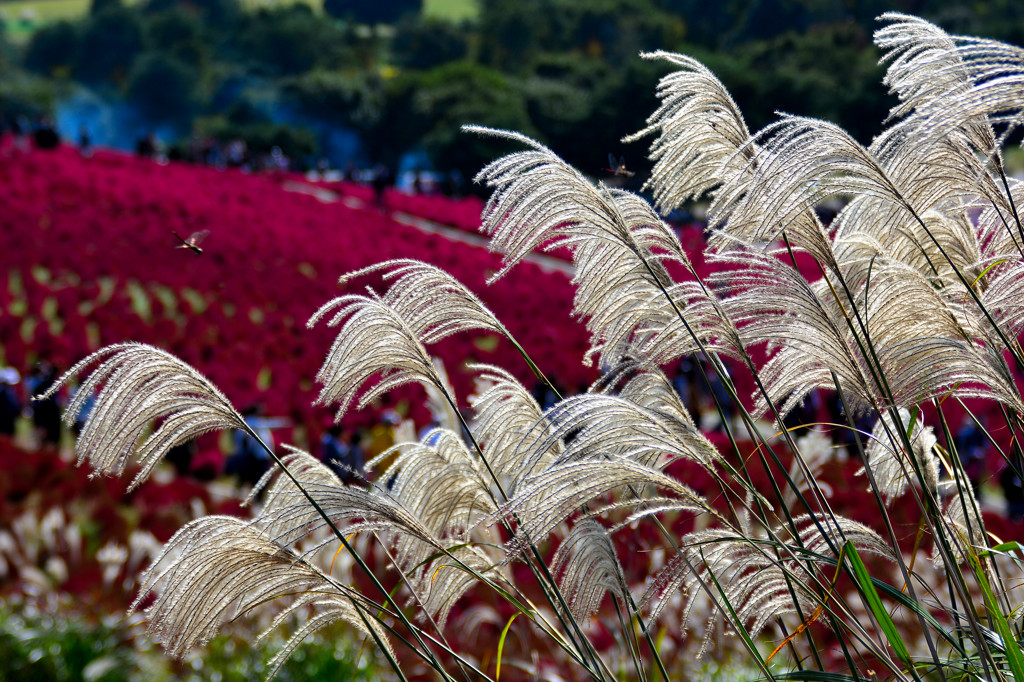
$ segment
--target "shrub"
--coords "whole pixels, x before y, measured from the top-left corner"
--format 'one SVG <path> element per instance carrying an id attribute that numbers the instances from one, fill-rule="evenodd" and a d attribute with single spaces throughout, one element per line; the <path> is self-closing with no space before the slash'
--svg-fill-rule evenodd
<path id="1" fill-rule="evenodd" d="M 505 258 L 497 280 L 534 248 L 553 244 L 570 249 L 576 270 L 574 311 L 592 335 L 586 361 L 598 361 L 606 372 L 585 394 L 563 398 L 547 411 L 505 370 L 481 365 L 470 418 L 426 346 L 471 329 L 506 337 L 540 380 L 545 375 L 492 312 L 448 273 L 420 261 L 396 260 L 349 274 L 349 279 L 384 273 L 385 291 L 343 295 L 325 304 L 309 322 L 338 329 L 320 373 L 320 402 L 360 407 L 402 383 L 421 383 L 442 426 L 419 442 L 398 444 L 379 478 L 391 485 L 341 484 L 332 471 L 305 452 L 284 455 L 252 522 L 214 515 L 179 530 L 149 573 L 139 599 L 156 594 L 146 613 L 170 654 L 179 655 L 212 636 L 221 622 L 275 598 L 290 597 L 273 628 L 297 611 L 314 611 L 274 662 L 322 624 L 344 620 L 376 644 L 399 678 L 415 659 L 445 679 L 497 676 L 503 663 L 540 678 L 558 667 L 568 676 L 602 679 L 692 671 L 692 656 L 738 647 L 765 678 L 787 679 L 1020 678 L 1024 673 L 1019 616 L 1020 546 L 990 537 L 949 426 L 954 407 L 976 418 L 1011 468 L 1022 466 L 1018 440 L 999 439 L 995 418 L 1016 434 L 1024 407 L 1016 382 L 1024 363 L 1018 337 L 1024 323 L 1024 228 L 1018 218 L 1023 186 L 1003 172 L 1000 147 L 1020 119 L 1024 50 L 993 42 L 952 36 L 917 18 L 887 14 L 876 38 L 889 66 L 885 82 L 899 98 L 892 124 L 867 148 L 827 122 L 788 115 L 753 135 L 719 80 L 687 56 L 655 54 L 677 67 L 660 84 L 661 106 L 637 137 L 653 134 L 651 190 L 663 210 L 710 193 L 712 234 L 705 257 L 722 268 L 704 277 L 674 234 L 642 197 L 590 181 L 547 148 L 516 132 L 471 128 L 523 148 L 486 166 L 476 178 L 494 190 L 481 226 Z M 79 455 L 109 474 L 139 464 L 138 483 L 170 446 L 212 429 L 237 428 L 255 434 L 214 385 L 182 361 L 151 346 L 121 343 L 85 359 L 69 376 L 96 364 L 79 397 L 101 389 L 78 446 Z M 824 475 L 836 452 L 822 433 L 769 437 L 761 416 L 779 424 L 812 393 L 835 391 L 845 410 L 832 436 L 847 435 L 872 503 L 838 513 Z M 717 446 L 699 431 L 661 368 L 693 354 L 729 437 Z M 745 367 L 755 387 L 752 398 L 741 395 L 722 357 Z M 815 209 L 836 196 L 847 201 L 834 222 L 824 224 Z M 899 498 L 916 509 L 910 529 L 893 523 Z M 352 572 L 339 579 L 324 561 L 344 553 Z M 485 608 L 461 610 L 468 591 L 491 596 Z M 395 569 L 389 576 L 367 564 L 371 548 Z M 477 638 L 498 629 L 496 653 Z M 735 432 L 746 432 L 757 447 L 742 451 Z"/>

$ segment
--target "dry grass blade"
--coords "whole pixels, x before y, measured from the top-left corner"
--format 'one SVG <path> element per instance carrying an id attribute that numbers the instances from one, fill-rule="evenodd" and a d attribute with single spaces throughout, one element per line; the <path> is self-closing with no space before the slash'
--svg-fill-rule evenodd
<path id="1" fill-rule="evenodd" d="M 244 421 L 223 394 L 198 371 L 167 352 L 144 344 L 128 343 L 109 346 L 85 358 L 57 380 L 44 397 L 52 394 L 87 367 L 99 361 L 99 366 L 89 375 L 65 410 L 64 421 L 69 425 L 77 418 L 89 397 L 98 391 L 95 402 L 76 445 L 79 464 L 86 460 L 101 473 L 120 475 L 132 459 L 142 467 L 130 485 L 130 490 L 146 479 L 163 456 L 173 447 L 210 431 L 244 427 Z M 158 428 L 139 445 L 153 421 L 159 423 Z"/>

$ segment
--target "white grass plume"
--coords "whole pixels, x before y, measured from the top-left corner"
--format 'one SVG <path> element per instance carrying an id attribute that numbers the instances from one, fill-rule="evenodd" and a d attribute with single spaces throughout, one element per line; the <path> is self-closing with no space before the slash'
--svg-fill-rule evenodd
<path id="1" fill-rule="evenodd" d="M 625 605 L 629 593 L 624 574 L 616 554 L 615 546 L 607 531 L 594 519 L 585 519 L 576 523 L 560 544 L 552 559 L 550 572 L 558 579 L 558 584 L 571 614 L 577 622 L 585 623 L 597 612 L 605 593 L 609 592 Z"/>
<path id="2" fill-rule="evenodd" d="M 709 471 L 721 458 L 717 451 L 692 423 L 673 410 L 660 410 L 642 406 L 624 397 L 600 394 L 582 394 L 565 399 L 544 413 L 546 437 L 526 440 L 522 445 L 533 449 L 524 456 L 531 463 L 550 450 L 558 440 L 565 441 L 565 446 L 555 463 L 614 457 L 628 458 L 648 467 L 661 469 L 677 459 L 693 461 Z"/>
<path id="3" fill-rule="evenodd" d="M 415 516 L 436 538 L 448 535 L 458 538 L 496 510 L 495 492 L 490 489 L 488 476 L 477 457 L 468 450 L 459 433 L 436 428 L 427 434 L 422 443 L 404 443 L 395 445 L 380 456 L 384 458 L 397 451 L 397 455 L 391 467 L 381 473 L 381 481 L 396 476 L 390 494 Z"/>
<path id="4" fill-rule="evenodd" d="M 210 431 L 245 427 L 244 421 L 221 392 L 197 370 L 165 351 L 141 343 L 128 343 L 108 346 L 83 359 L 57 380 L 43 398 L 53 394 L 92 363 L 101 362 L 84 382 L 65 410 L 63 418 L 68 426 L 77 418 L 89 396 L 98 391 L 95 402 L 76 445 L 79 463 L 87 461 L 101 473 L 120 475 L 132 459 L 142 467 L 129 486 L 130 491 L 146 479 L 163 456 L 173 447 Z M 139 445 L 152 422 L 160 425 Z"/>
<path id="5" fill-rule="evenodd" d="M 650 149 L 650 158 L 655 161 L 651 177 L 643 187 L 653 189 L 657 206 L 662 211 L 680 207 L 687 199 L 697 199 L 729 178 L 743 172 L 747 162 L 757 149 L 746 145 L 750 134 L 739 109 L 724 86 L 706 66 L 688 56 L 658 51 L 640 55 L 646 59 L 662 59 L 677 67 L 676 71 L 661 78 L 657 93 L 661 102 L 659 107 L 648 119 L 646 128 L 625 138 L 623 142 L 632 142 L 652 133 L 659 134 Z"/>
<path id="6" fill-rule="evenodd" d="M 323 404 L 337 402 L 339 418 L 353 402 L 360 387 L 372 376 L 379 374 L 382 379 L 362 395 L 356 406 L 360 409 L 396 386 L 412 382 L 444 387 L 436 372 L 431 358 L 418 338 L 415 330 L 389 305 L 371 291 L 368 296 L 358 295 L 347 295 L 336 298 L 321 307 L 308 323 L 309 328 L 330 314 L 327 325 L 341 327 L 316 378 L 323 386 L 317 402 Z"/>
<path id="7" fill-rule="evenodd" d="M 223 516 L 207 516 L 192 522 L 181 529 L 168 541 L 161 556 L 147 572 L 138 597 L 132 607 L 134 611 L 151 592 L 157 591 L 156 601 L 146 610 L 150 631 L 161 636 L 168 654 L 181 657 L 193 647 L 207 642 L 218 630 L 223 621 L 246 613 L 267 600 L 290 596 L 315 595 L 319 601 L 330 603 L 337 619 L 342 618 L 366 634 L 366 627 L 355 611 L 353 600 L 363 601 L 358 594 L 342 588 L 309 563 L 269 539 L 263 532 L 242 520 Z M 377 628 L 381 641 L 388 642 L 382 628 Z M 307 630 L 299 641 L 313 630 Z"/>
<path id="8" fill-rule="evenodd" d="M 342 283 L 370 273 L 382 271 L 384 280 L 390 282 L 388 290 L 381 298 L 383 304 L 389 306 L 413 331 L 422 344 L 431 344 L 459 332 L 477 329 L 487 330 L 508 337 L 508 331 L 482 301 L 451 275 L 438 267 L 412 259 L 393 259 L 349 273 L 340 279 Z"/>
<path id="9" fill-rule="evenodd" d="M 651 484 L 679 502 L 677 509 L 713 513 L 707 502 L 699 495 L 670 476 L 634 461 L 620 457 L 599 460 L 569 461 L 554 465 L 542 472 L 525 480 L 516 495 L 499 509 L 498 515 L 503 517 L 515 515 L 519 522 L 516 535 L 507 545 L 509 560 L 530 545 L 531 539 L 538 541 L 583 506 L 614 490 L 631 488 L 636 490 Z M 643 504 L 644 499 L 633 497 L 633 504 Z"/>
<path id="10" fill-rule="evenodd" d="M 732 529 L 710 529 L 689 534 L 681 539 L 682 549 L 655 578 L 638 604 L 639 609 L 650 607 L 649 622 L 653 623 L 662 615 L 672 593 L 682 587 L 687 599 L 683 614 L 684 625 L 692 612 L 703 584 L 713 584 L 712 574 L 724 592 L 729 604 L 752 638 L 767 625 L 780 616 L 796 612 L 798 603 L 805 616 L 817 607 L 818 603 L 811 593 L 816 580 L 808 572 L 805 561 L 796 561 L 789 552 L 810 553 L 837 558 L 831 548 L 850 540 L 860 553 L 872 553 L 894 561 L 891 549 L 874 531 L 860 523 L 841 517 L 818 516 L 817 520 L 825 532 L 824 536 L 809 515 L 793 518 L 799 530 L 801 550 L 795 544 L 777 556 L 772 548 L 742 536 Z M 709 627 L 700 655 L 707 650 L 714 629 Z M 788 533 L 785 527 L 775 529 L 775 537 L 786 537 Z M 715 594 L 715 600 L 725 610 L 721 595 Z M 735 630 L 730 621 L 729 630 Z"/>
<path id="11" fill-rule="evenodd" d="M 792 239 L 799 229 L 799 244 L 826 264 L 830 264 L 830 249 L 820 229 L 801 227 L 818 203 L 835 195 L 862 194 L 880 197 L 897 206 L 909 207 L 900 190 L 869 151 L 839 126 L 815 119 L 788 115 L 765 128 L 755 136 L 762 146 L 749 162 L 750 178 L 742 175 L 724 184 L 711 208 L 711 221 L 726 237 L 734 237 L 742 243 L 774 242 L 784 230 Z"/>
<path id="12" fill-rule="evenodd" d="M 910 485 L 918 480 L 889 413 L 883 413 L 873 430 L 865 453 L 875 482 L 888 503 L 902 496 Z M 934 495 L 938 490 L 939 481 L 938 460 L 933 451 L 937 441 L 933 429 L 917 421 L 909 435 L 912 447 L 913 460 L 922 473 L 927 491 Z M 911 413 L 903 407 L 898 412 L 904 429 L 910 429 Z M 897 439 L 895 447 L 891 438 Z M 864 473 L 862 468 L 857 474 Z"/>
<path id="13" fill-rule="evenodd" d="M 465 545 L 451 549 L 450 553 L 466 566 L 459 566 L 452 558 L 445 556 L 435 559 L 422 573 L 418 589 L 423 595 L 423 607 L 435 620 L 439 626 L 444 627 L 451 609 L 460 598 L 470 589 L 479 583 L 479 579 L 465 568 L 468 567 L 492 579 L 501 578 L 496 566 L 496 562 L 479 547 L 471 545 Z"/>
<path id="14" fill-rule="evenodd" d="M 537 457 L 528 461 L 518 446 L 525 437 L 532 432 L 534 439 L 542 438 L 548 433 L 541 408 L 533 397 L 511 374 L 500 368 L 488 365 L 473 365 L 469 368 L 479 372 L 478 378 L 486 388 L 468 399 L 474 411 L 472 426 L 473 434 L 486 450 L 489 462 L 496 475 L 503 479 L 503 486 L 509 494 L 513 494 L 520 481 L 525 477 L 546 468 L 562 452 L 562 443 L 560 439 L 553 442 L 550 449 L 539 453 Z"/>

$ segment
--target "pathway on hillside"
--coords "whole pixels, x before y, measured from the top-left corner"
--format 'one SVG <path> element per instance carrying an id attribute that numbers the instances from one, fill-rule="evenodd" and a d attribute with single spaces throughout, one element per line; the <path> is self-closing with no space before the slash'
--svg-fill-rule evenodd
<path id="1" fill-rule="evenodd" d="M 449 239 L 485 249 L 489 249 L 489 239 L 481 234 L 468 232 L 464 230 L 401 212 L 389 213 L 389 217 L 397 222 L 413 227 L 423 232 L 442 236 Z M 286 181 L 282 185 L 285 190 L 310 195 L 325 203 L 334 203 L 340 201 L 346 206 L 357 210 L 376 211 L 360 199 L 348 196 L 343 197 L 334 191 L 308 183 L 295 181 Z M 524 258 L 547 272 L 555 271 L 560 272 L 572 278 L 575 273 L 573 266 L 567 261 L 540 253 L 532 252 Z"/>

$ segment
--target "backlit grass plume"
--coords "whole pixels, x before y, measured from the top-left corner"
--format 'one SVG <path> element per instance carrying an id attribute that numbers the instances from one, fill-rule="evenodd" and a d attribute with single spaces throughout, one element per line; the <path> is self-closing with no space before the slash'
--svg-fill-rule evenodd
<path id="1" fill-rule="evenodd" d="M 163 456 L 172 448 L 210 431 L 245 427 L 243 420 L 220 391 L 195 369 L 166 352 L 144 344 L 130 343 L 108 346 L 82 360 L 56 381 L 48 391 L 37 398 L 49 397 L 95 362 L 101 362 L 81 385 L 64 412 L 64 421 L 69 426 L 78 418 L 90 397 L 95 394 L 95 402 L 86 416 L 85 424 L 76 445 L 79 462 L 87 461 L 101 473 L 121 475 L 131 460 L 141 467 L 128 488 L 134 488 L 148 477 Z M 146 435 L 155 422 L 155 430 Z"/>

